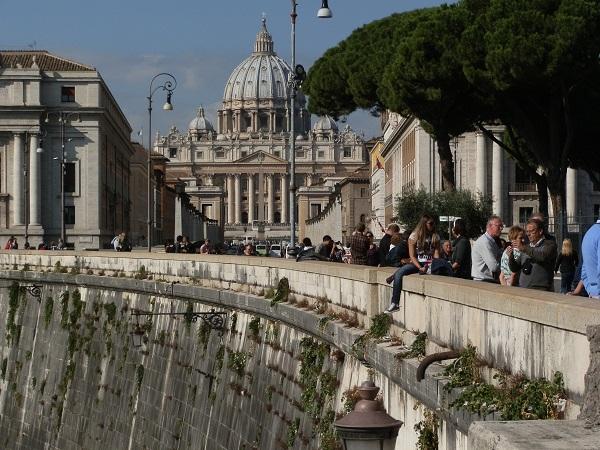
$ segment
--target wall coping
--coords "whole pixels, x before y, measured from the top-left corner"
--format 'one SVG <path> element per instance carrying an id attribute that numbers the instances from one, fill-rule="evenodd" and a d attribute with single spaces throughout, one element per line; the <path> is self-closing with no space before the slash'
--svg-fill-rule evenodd
<path id="1" fill-rule="evenodd" d="M 405 278 L 403 289 L 407 292 L 432 297 L 478 309 L 488 311 L 585 335 L 587 326 L 600 324 L 600 302 L 587 298 L 570 296 L 515 287 L 509 287 L 467 280 L 429 275 L 424 276 L 412 275 Z M 208 263 L 279 268 L 342 278 L 374 285 L 389 286 L 384 280 L 395 271 L 391 268 L 375 268 L 337 263 L 317 262 L 298 262 L 278 258 L 217 255 L 148 253 L 136 252 L 131 253 L 68 251 L 13 251 L 0 251 L 0 260 L 8 264 L 12 263 L 10 256 L 22 256 L 60 260 L 64 257 L 78 257 L 90 262 L 97 258 L 125 258 L 137 260 L 157 260 L 190 261 Z"/>

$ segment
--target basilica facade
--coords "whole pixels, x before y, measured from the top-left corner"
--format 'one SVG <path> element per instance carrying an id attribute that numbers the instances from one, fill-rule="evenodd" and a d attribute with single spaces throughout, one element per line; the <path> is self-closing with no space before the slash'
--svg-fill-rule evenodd
<path id="1" fill-rule="evenodd" d="M 167 135 L 157 134 L 153 149 L 169 159 L 166 168 L 166 184 L 186 183 L 185 190 L 196 207 L 208 218 L 218 220 L 224 229 L 224 238 L 228 240 L 250 236 L 261 239 L 284 239 L 289 236 L 289 213 L 290 107 L 291 88 L 288 83 L 292 67 L 275 53 L 272 38 L 263 19 L 252 53 L 235 68 L 226 82 L 221 106 L 214 121 L 210 122 L 201 106 L 185 132 L 172 127 Z M 313 126 L 303 93 L 298 92 L 295 104 L 295 185 L 309 190 L 313 187 L 322 194 L 312 197 L 310 208 L 295 215 L 300 223 L 319 213 L 327 204 L 337 182 L 350 176 L 366 164 L 368 156 L 362 138 L 348 126 L 340 130 L 334 120 L 328 117 L 320 117 Z"/>

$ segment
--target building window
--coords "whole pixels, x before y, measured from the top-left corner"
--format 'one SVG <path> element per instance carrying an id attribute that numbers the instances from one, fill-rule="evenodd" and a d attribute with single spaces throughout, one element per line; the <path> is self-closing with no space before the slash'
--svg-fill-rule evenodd
<path id="1" fill-rule="evenodd" d="M 67 162 L 64 166 L 64 177 L 63 181 L 64 185 L 64 192 L 69 193 L 74 193 L 77 191 L 76 187 L 76 164 L 73 162 Z"/>
<path id="2" fill-rule="evenodd" d="M 173 147 L 169 148 L 169 158 L 177 158 L 177 148 Z"/>
<path id="3" fill-rule="evenodd" d="M 318 158 L 322 159 L 323 158 L 325 157 L 325 152 L 323 151 L 318 151 Z"/>
<path id="4" fill-rule="evenodd" d="M 519 210 L 519 223 L 524 224 L 528 221 L 530 217 L 533 213 L 533 207 L 520 207 Z"/>
<path id="5" fill-rule="evenodd" d="M 225 156 L 225 151 L 223 150 L 216 150 L 215 155 L 216 158 L 224 158 Z"/>
<path id="6" fill-rule="evenodd" d="M 598 220 L 600 220 L 600 204 L 594 204 L 593 208 L 594 210 L 594 214 L 593 219 Z"/>
<path id="7" fill-rule="evenodd" d="M 318 216 L 321 212 L 321 204 L 311 204 L 311 213 L 310 217 L 312 218 Z"/>
<path id="8" fill-rule="evenodd" d="M 247 151 L 241 151 L 241 157 L 243 158 L 247 156 Z"/>
<path id="9" fill-rule="evenodd" d="M 361 188 L 360 190 L 360 194 L 361 198 L 367 198 L 368 196 L 368 188 Z"/>
<path id="10" fill-rule="evenodd" d="M 343 156 L 344 158 L 348 158 L 352 157 L 352 148 L 348 146 L 345 146 L 343 149 Z"/>
<path id="11" fill-rule="evenodd" d="M 296 158 L 304 158 L 305 156 L 305 154 L 304 150 L 297 150 L 296 153 Z"/>
<path id="12" fill-rule="evenodd" d="M 281 156 L 281 152 L 279 150 L 275 150 L 277 151 L 274 151 L 274 156 L 279 157 Z"/>
<path id="13" fill-rule="evenodd" d="M 201 151 L 197 151 L 196 154 L 196 158 L 199 159 L 203 159 L 203 152 Z"/>
<path id="14" fill-rule="evenodd" d="M 75 102 L 75 87 L 73 86 L 62 86 L 61 89 L 61 102 L 65 103 L 69 102 L 70 103 Z"/>
<path id="15" fill-rule="evenodd" d="M 66 225 L 74 225 L 75 223 L 75 206 L 65 206 L 64 213 L 64 221 Z"/>

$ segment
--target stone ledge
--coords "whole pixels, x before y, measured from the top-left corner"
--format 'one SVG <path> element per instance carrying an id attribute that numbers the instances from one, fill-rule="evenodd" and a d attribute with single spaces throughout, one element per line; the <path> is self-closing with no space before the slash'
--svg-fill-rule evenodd
<path id="1" fill-rule="evenodd" d="M 523 421 L 475 422 L 470 426 L 468 436 L 468 450 L 571 450 L 600 449 L 600 428 L 586 428 L 584 421 L 563 421 L 545 420 L 543 421 Z"/>

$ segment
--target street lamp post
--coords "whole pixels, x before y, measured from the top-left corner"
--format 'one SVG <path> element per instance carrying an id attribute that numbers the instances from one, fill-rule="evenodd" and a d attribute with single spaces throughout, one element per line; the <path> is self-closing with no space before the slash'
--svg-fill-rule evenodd
<path id="1" fill-rule="evenodd" d="M 172 111 L 173 107 L 171 103 L 172 94 L 177 84 L 175 77 L 169 73 L 159 73 L 153 77 L 150 83 L 148 101 L 149 129 L 148 134 L 147 183 L 147 205 L 148 209 L 147 214 L 147 232 L 148 252 L 151 252 L 152 244 L 152 231 L 153 226 L 152 211 L 152 161 L 151 157 L 152 151 L 152 98 L 155 92 L 160 89 L 167 92 L 167 98 L 166 102 L 163 106 L 163 110 Z M 166 77 L 166 80 L 161 84 L 155 87 L 153 85 L 155 80 L 160 77 Z"/>
<path id="2" fill-rule="evenodd" d="M 289 77 L 288 83 L 291 89 L 290 98 L 290 178 L 289 182 L 290 234 L 290 247 L 295 246 L 296 240 L 296 182 L 295 178 L 296 174 L 295 159 L 296 146 L 295 125 L 295 103 L 297 91 L 305 77 L 304 68 L 300 65 L 296 66 L 296 30 L 297 8 L 297 0 L 291 0 L 292 8 L 290 16 L 291 18 L 291 62 L 292 72 Z M 332 18 L 332 13 L 328 6 L 328 0 L 322 0 L 322 5 L 317 14 L 318 18 Z"/>
<path id="3" fill-rule="evenodd" d="M 66 159 L 65 136 L 65 124 L 74 117 L 77 117 L 80 121 L 80 113 L 73 111 L 58 111 L 56 112 L 48 112 L 46 122 L 49 122 L 50 116 L 56 115 L 60 124 L 61 152 L 60 158 L 54 156 L 53 160 L 59 160 L 61 173 L 60 180 L 61 213 L 60 218 L 60 228 L 61 226 L 60 236 L 64 246 L 66 243 L 65 218 L 65 186 L 64 181 L 66 169 Z"/>

